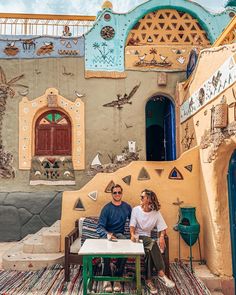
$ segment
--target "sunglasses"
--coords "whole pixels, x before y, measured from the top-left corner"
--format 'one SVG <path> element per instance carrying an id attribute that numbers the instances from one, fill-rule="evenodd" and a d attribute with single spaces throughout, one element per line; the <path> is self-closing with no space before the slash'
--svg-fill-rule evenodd
<path id="1" fill-rule="evenodd" d="M 121 195 L 123 193 L 120 191 L 116 192 L 111 193 L 114 195 Z"/>

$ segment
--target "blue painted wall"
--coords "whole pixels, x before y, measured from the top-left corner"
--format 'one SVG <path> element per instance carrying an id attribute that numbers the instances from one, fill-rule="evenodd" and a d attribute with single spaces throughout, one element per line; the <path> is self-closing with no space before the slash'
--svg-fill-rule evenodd
<path id="1" fill-rule="evenodd" d="M 226 9 L 225 11 L 219 14 L 212 14 L 198 4 L 189 1 L 181 0 L 166 0 L 165 2 L 162 0 L 151 0 L 130 11 L 129 13 L 123 14 L 114 13 L 111 9 L 103 9 L 98 15 L 97 20 L 92 28 L 85 36 L 85 70 L 92 71 L 111 71 L 124 72 L 125 68 L 124 52 L 126 39 L 130 31 L 137 22 L 137 21 L 150 12 L 162 9 L 174 9 L 188 13 L 197 19 L 202 27 L 207 33 L 209 40 L 213 43 L 221 33 L 231 19 L 229 15 L 229 11 L 236 11 L 231 8 Z M 109 26 L 115 29 L 115 34 L 113 38 L 109 40 L 103 39 L 100 34 L 101 30 L 104 26 Z M 106 20 L 104 17 L 105 13 L 110 15 L 110 19 Z"/>
<path id="2" fill-rule="evenodd" d="M 0 41 L 0 59 L 24 59 L 56 57 L 84 57 L 84 37 L 60 37 L 46 36 L 42 36 L 16 35 L 18 36 L 10 35 L 2 35 Z M 31 39 L 31 45 L 29 42 Z"/>

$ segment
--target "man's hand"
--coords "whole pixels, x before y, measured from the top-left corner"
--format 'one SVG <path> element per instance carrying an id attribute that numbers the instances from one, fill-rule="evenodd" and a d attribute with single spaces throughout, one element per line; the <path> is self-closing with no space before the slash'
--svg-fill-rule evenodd
<path id="1" fill-rule="evenodd" d="M 117 238 L 112 234 L 114 233 L 108 233 L 107 235 L 107 239 L 110 240 L 117 240 Z"/>
<path id="2" fill-rule="evenodd" d="M 131 236 L 131 241 L 136 242 L 136 237 L 133 233 Z"/>

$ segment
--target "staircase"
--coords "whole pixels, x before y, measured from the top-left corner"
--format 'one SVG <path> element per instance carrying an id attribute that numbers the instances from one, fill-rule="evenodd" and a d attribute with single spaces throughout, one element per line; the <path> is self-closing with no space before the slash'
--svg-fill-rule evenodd
<path id="1" fill-rule="evenodd" d="M 13 247 L 8 250 L 3 254 L 2 261 L 2 265 L 5 270 L 14 270 L 25 271 L 38 270 L 51 265 L 58 264 L 58 263 L 63 264 L 64 260 L 64 253 L 60 252 L 60 221 L 58 221 L 50 227 L 45 227 L 36 233 L 31 235 L 29 235 L 20 241 Z"/>

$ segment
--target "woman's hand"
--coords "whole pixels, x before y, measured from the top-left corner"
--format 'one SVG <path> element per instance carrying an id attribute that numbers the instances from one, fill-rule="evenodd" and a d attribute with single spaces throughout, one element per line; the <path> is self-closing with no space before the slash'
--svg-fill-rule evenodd
<path id="1" fill-rule="evenodd" d="M 131 226 L 130 227 L 130 231 L 131 241 L 136 242 L 136 236 L 135 231 L 135 227 Z"/>
<path id="2" fill-rule="evenodd" d="M 159 238 L 159 246 L 162 254 L 164 251 L 166 246 L 165 243 L 164 235 L 161 235 Z"/>

